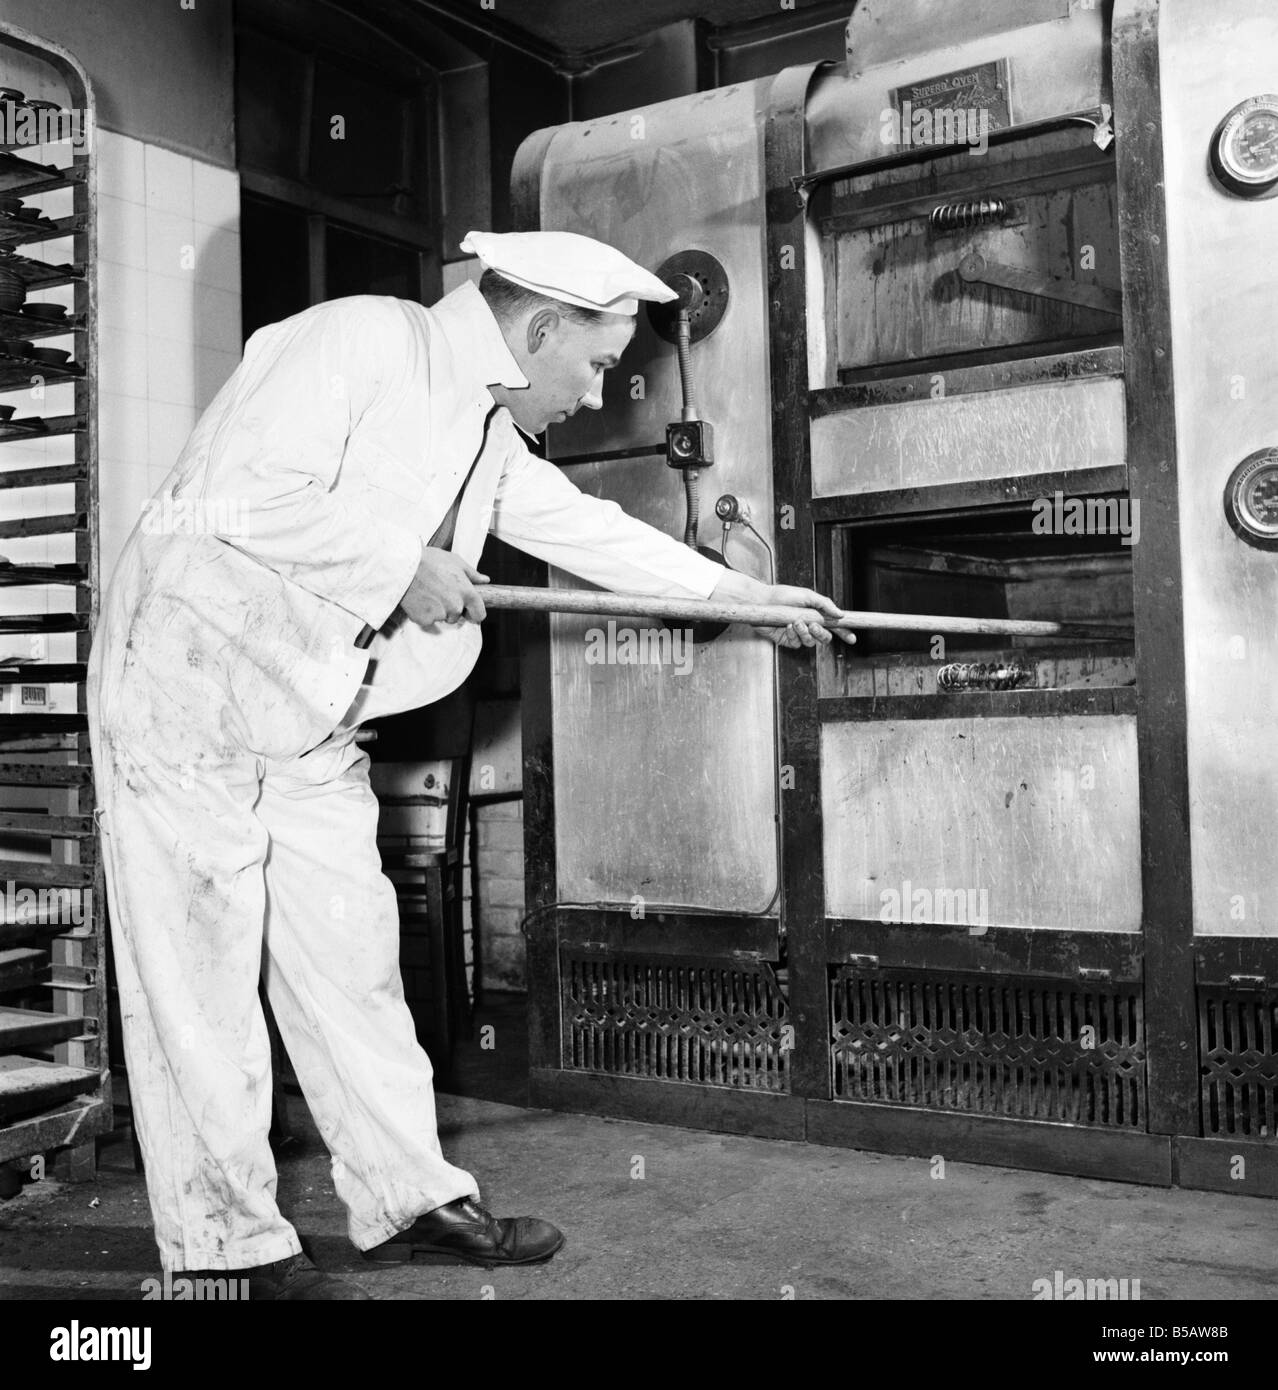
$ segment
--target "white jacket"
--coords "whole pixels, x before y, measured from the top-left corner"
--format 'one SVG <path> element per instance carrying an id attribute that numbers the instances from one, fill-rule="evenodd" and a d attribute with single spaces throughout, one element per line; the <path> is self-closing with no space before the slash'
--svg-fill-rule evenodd
<path id="1" fill-rule="evenodd" d="M 414 578 L 424 543 L 434 534 L 475 461 L 457 519 L 452 549 L 475 565 L 488 533 L 605 588 L 707 598 L 723 574 L 719 567 L 609 502 L 585 496 L 552 465 L 530 454 L 506 408 L 495 408 L 489 385 L 527 385 L 478 289 L 468 282 L 430 309 L 399 299 L 363 296 L 331 301 L 259 330 L 248 342 L 243 360 L 201 419 L 173 470 L 126 545 L 99 618 L 90 680 L 115 681 L 129 668 L 128 649 L 157 624 L 186 646 L 186 666 L 199 680 L 173 670 L 174 695 L 196 718 L 215 688 L 237 714 L 245 744 L 268 757 L 291 757 L 317 744 L 338 725 L 424 705 L 454 690 L 471 670 L 481 645 L 476 625 L 420 627 L 408 621 L 377 637 L 367 653 L 353 645 L 364 624 L 381 629 Z M 376 660 L 368 686 L 360 692 L 370 656 Z"/>

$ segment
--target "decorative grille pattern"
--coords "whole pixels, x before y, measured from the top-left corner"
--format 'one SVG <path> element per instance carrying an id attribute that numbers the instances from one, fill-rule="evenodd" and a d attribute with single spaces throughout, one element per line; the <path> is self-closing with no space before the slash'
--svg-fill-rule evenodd
<path id="1" fill-rule="evenodd" d="M 774 1092 L 788 1092 L 791 1037 L 785 997 L 772 968 L 765 964 L 745 966 L 709 960 L 623 958 L 565 953 L 562 963 L 565 1067 L 578 1070 Z"/>
<path id="2" fill-rule="evenodd" d="M 1145 1121 L 1145 1064 L 1142 1001 L 1138 986 L 1080 986 L 1078 982 L 1001 976 L 939 974 L 920 970 L 869 970 L 842 965 L 831 972 L 833 1086 L 835 1098 L 1124 1129 L 1143 1128 Z"/>
<path id="3" fill-rule="evenodd" d="M 1244 994 L 1222 988 L 1200 987 L 1198 993 L 1202 1122 L 1204 1136 L 1234 1136 L 1273 1140 L 1278 1128 L 1278 1029 L 1275 1025 L 1278 997 L 1274 992 Z"/>

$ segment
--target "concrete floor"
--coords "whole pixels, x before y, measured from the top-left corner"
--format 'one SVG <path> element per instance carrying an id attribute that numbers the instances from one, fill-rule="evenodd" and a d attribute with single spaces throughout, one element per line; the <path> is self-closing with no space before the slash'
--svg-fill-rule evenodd
<path id="1" fill-rule="evenodd" d="M 370 1293 L 385 1299 L 825 1299 L 1029 1299 L 1036 1278 L 1139 1278 L 1141 1300 L 1190 1299 L 1271 1300 L 1278 1296 L 1278 1201 L 1160 1189 L 958 1164 L 934 1180 L 928 1161 L 530 1110 L 520 1105 L 517 1049 L 508 1052 L 504 1066 L 475 1048 L 462 1057 L 458 1083 L 474 1095 L 439 1097 L 442 1142 L 449 1157 L 478 1176 L 485 1200 L 498 1215 L 528 1213 L 550 1218 L 568 1234 L 567 1247 L 546 1267 L 489 1271 L 461 1266 L 370 1266 L 359 1259 L 345 1238 L 344 1213 L 331 1188 L 327 1156 L 299 1099 L 289 1103 L 297 1138 L 280 1153 L 280 1203 L 325 1269 L 347 1273 Z M 96 1183 L 68 1185 L 47 1178 L 0 1205 L 0 1299 L 138 1299 L 142 1281 L 157 1272 L 143 1180 L 133 1170 L 128 1142 L 104 1144 Z"/>

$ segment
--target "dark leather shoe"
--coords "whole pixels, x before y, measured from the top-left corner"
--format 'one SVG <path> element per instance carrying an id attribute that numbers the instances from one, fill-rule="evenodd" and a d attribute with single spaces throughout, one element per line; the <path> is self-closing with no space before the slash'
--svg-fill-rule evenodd
<path id="1" fill-rule="evenodd" d="M 174 1285 L 179 1278 L 195 1281 L 222 1281 L 218 1287 L 222 1291 L 242 1280 L 247 1280 L 249 1301 L 372 1301 L 371 1296 L 350 1282 L 322 1273 L 305 1254 L 298 1254 L 272 1263 L 245 1269 L 214 1271 L 180 1271 L 173 1276 Z"/>
<path id="2" fill-rule="evenodd" d="M 299 1254 L 249 1271 L 251 1301 L 372 1301 L 371 1296 L 351 1282 L 320 1272 L 305 1254 Z"/>
<path id="3" fill-rule="evenodd" d="M 490 1268 L 499 1265 L 535 1264 L 549 1260 L 564 1244 L 564 1235 L 550 1223 L 531 1217 L 495 1218 L 472 1198 L 463 1198 L 421 1216 L 410 1227 L 364 1253 L 365 1258 L 376 1263 L 404 1263 L 418 1256 L 458 1261 Z"/>

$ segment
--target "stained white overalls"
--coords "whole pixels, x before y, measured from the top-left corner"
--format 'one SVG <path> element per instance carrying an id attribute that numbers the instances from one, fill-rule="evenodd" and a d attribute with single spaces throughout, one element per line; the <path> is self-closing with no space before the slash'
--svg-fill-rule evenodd
<path id="1" fill-rule="evenodd" d="M 275 1205 L 276 1171 L 267 1140 L 271 1099 L 269 1043 L 257 992 L 260 974 L 296 1073 L 327 1147 L 355 1246 L 366 1250 L 437 1206 L 477 1191 L 473 1178 L 444 1159 L 437 1136 L 431 1069 L 402 996 L 396 890 L 381 870 L 367 757 L 353 742 L 359 721 L 424 705 L 454 690 L 471 670 L 481 644 L 478 627 L 397 625 L 361 652 L 356 635 L 386 625 L 466 477 L 452 548 L 476 564 L 487 532 L 604 587 L 706 598 L 723 572 L 671 538 L 574 488 L 554 466 L 533 456 L 487 387 L 527 384 L 476 287 L 467 283 L 431 309 L 391 298 L 360 297 L 323 304 L 253 335 L 242 363 L 209 408 L 125 548 L 102 607 L 89 669 L 89 713 L 130 1092 L 163 1267 L 172 1270 L 246 1268 L 298 1252 L 297 1235 Z"/>

